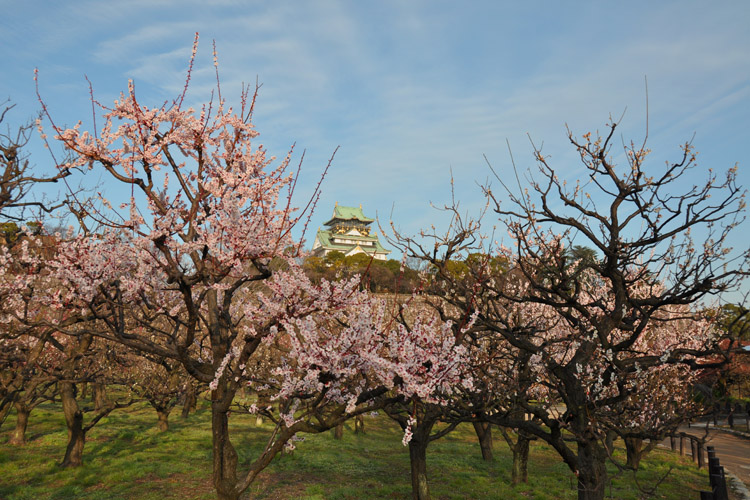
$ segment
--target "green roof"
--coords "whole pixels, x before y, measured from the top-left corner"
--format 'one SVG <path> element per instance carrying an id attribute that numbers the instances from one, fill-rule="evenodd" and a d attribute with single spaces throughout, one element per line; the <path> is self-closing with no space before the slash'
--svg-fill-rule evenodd
<path id="1" fill-rule="evenodd" d="M 361 207 L 351 207 L 336 205 L 334 208 L 334 212 L 332 218 L 324 225 L 332 225 L 335 220 L 357 220 L 363 222 L 370 223 L 374 221 L 374 219 L 369 218 L 364 215 Z"/>
<path id="2" fill-rule="evenodd" d="M 317 233 L 317 238 L 323 248 L 330 250 L 338 250 L 346 253 L 357 245 L 335 243 L 331 241 L 332 235 L 331 231 L 323 230 L 319 230 Z M 370 253 L 374 250 L 374 253 L 381 254 L 385 254 L 390 253 L 390 250 L 386 250 L 380 243 L 377 236 L 368 236 L 340 235 L 341 237 L 357 241 L 371 241 L 375 243 L 374 247 L 371 247 L 360 245 L 363 251 Z"/>

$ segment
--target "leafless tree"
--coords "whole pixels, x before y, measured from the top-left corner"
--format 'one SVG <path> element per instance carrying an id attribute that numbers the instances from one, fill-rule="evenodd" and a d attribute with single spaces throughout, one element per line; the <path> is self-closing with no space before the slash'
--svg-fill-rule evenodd
<path id="1" fill-rule="evenodd" d="M 625 401 L 639 387 L 630 385 L 637 373 L 661 366 L 682 364 L 697 369 L 705 368 L 705 356 L 717 346 L 708 342 L 700 346 L 674 345 L 656 355 L 637 347 L 657 324 L 669 321 L 694 321 L 707 300 L 736 289 L 749 272 L 750 250 L 732 252 L 727 243 L 730 235 L 744 219 L 745 193 L 736 181 L 736 166 L 721 177 L 709 168 L 706 180 L 696 184 L 696 159 L 692 143 L 683 144 L 679 160 L 661 169 L 646 165 L 647 143 L 623 145 L 624 165 L 617 166 L 612 148 L 618 123 L 612 120 L 603 136 L 585 134 L 579 139 L 569 132 L 569 140 L 579 155 L 586 174 L 568 184 L 550 158 L 534 145 L 537 170 L 527 174 L 525 189 L 516 170 L 517 188 L 511 188 L 502 180 L 510 177 L 490 167 L 504 189 L 495 192 L 489 184 L 483 188 L 491 207 L 512 237 L 513 247 L 497 253 L 506 257 L 519 286 L 507 287 L 479 267 L 458 280 L 443 272 L 448 282 L 440 293 L 462 311 L 478 310 L 477 328 L 484 328 L 506 343 L 520 364 L 524 359 L 537 366 L 536 380 L 551 393 L 544 405 L 524 397 L 515 400 L 527 417 L 519 418 L 513 404 L 489 397 L 481 418 L 536 436 L 553 446 L 578 479 L 579 500 L 601 500 L 607 484 L 605 430 L 599 411 Z M 462 217 L 455 201 L 447 207 L 453 214 L 453 222 L 447 234 L 422 234 L 420 238 L 397 238 L 408 255 L 431 263 L 438 270 L 455 256 L 474 251 L 493 252 L 477 221 Z M 539 306 L 554 312 L 555 320 L 566 333 L 562 336 L 548 336 L 549 326 L 529 324 L 520 329 L 509 322 L 508 313 L 513 304 Z M 598 374 L 608 389 L 594 398 L 593 384 L 581 373 L 595 361 L 604 366 Z M 592 248 L 600 258 L 575 259 L 569 251 L 578 245 Z M 574 444 L 564 439 L 565 433 L 573 434 Z"/>
<path id="2" fill-rule="evenodd" d="M 69 176 L 71 172 L 68 168 L 61 169 L 49 176 L 41 176 L 33 174 L 29 158 L 29 153 L 23 149 L 28 146 L 34 126 L 34 122 L 24 124 L 14 128 L 6 122 L 6 116 L 15 106 L 7 101 L 0 105 L 0 168 L 0 218 L 12 221 L 24 222 L 27 209 L 34 209 L 47 214 L 51 213 L 61 206 L 63 202 L 54 202 L 44 198 L 38 199 L 32 199 L 30 195 L 33 187 L 40 183 L 55 183 Z"/>

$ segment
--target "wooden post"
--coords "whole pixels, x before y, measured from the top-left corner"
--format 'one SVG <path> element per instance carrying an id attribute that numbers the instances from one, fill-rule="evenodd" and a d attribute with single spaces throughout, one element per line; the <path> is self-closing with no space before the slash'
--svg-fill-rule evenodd
<path id="1" fill-rule="evenodd" d="M 704 451 L 703 444 L 700 442 L 697 443 L 698 453 L 698 468 L 703 468 L 705 464 Z"/>
<path id="2" fill-rule="evenodd" d="M 671 435 L 670 438 L 670 442 L 671 450 L 674 451 L 676 450 L 676 440 L 674 435 Z"/>
<path id="3" fill-rule="evenodd" d="M 726 479 L 723 473 L 723 467 L 719 467 L 721 473 L 710 474 L 710 480 L 712 487 L 714 496 L 714 500 L 728 500 L 728 492 L 727 490 Z"/>
<path id="4" fill-rule="evenodd" d="M 719 459 L 714 456 L 709 456 L 708 461 L 709 474 L 712 475 L 719 474 L 720 472 L 720 463 Z M 711 485 L 714 486 L 716 485 Z"/>
<path id="5" fill-rule="evenodd" d="M 690 453 L 693 458 L 693 462 L 698 463 L 698 440 L 696 439 L 692 436 L 690 436 Z"/>
<path id="6" fill-rule="evenodd" d="M 680 439 L 679 452 L 681 456 L 684 456 L 685 454 L 685 436 L 684 434 L 680 434 Z"/>

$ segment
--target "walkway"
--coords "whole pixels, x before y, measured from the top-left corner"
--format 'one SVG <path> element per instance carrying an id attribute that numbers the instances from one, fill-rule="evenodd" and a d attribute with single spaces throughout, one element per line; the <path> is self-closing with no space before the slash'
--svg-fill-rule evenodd
<path id="1" fill-rule="evenodd" d="M 710 445 L 714 446 L 717 458 L 720 460 L 720 464 L 737 476 L 746 486 L 750 487 L 750 439 L 725 432 L 709 427 L 709 435 L 706 440 L 706 445 Z M 705 424 L 689 427 L 681 427 L 679 430 L 694 436 L 702 438 L 705 434 Z M 689 455 L 690 449 L 688 446 L 687 452 Z M 668 447 L 669 440 L 666 441 Z"/>

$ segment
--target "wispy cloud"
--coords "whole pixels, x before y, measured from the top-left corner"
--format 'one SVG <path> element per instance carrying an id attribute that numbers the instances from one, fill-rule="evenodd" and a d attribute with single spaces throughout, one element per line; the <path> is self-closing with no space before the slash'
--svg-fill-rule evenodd
<path id="1" fill-rule="evenodd" d="M 371 211 L 389 215 L 394 202 L 400 224 L 414 231 L 437 216 L 429 207 L 430 199 L 440 205 L 450 197 L 452 170 L 456 194 L 470 211 L 483 203 L 476 184 L 489 176 L 483 154 L 502 172 L 511 172 L 506 138 L 521 169 L 532 166 L 528 134 L 559 166 L 564 175 L 575 176 L 581 169 L 565 137 L 565 123 L 577 134 L 603 127 L 610 112 L 617 118 L 628 109 L 621 129 L 623 140 L 642 138 L 647 115 L 644 76 L 648 77 L 650 139 L 657 158 L 667 157 L 695 131 L 709 143 L 700 145 L 716 164 L 750 163 L 745 144 L 750 126 L 750 4 L 737 0 L 715 5 L 691 0 L 662 2 L 635 1 L 620 5 L 541 3 L 418 1 L 349 2 L 333 0 L 310 2 L 136 0 L 122 3 L 84 0 L 75 4 L 51 4 L 42 16 L 21 1 L 10 6 L 0 28 L 0 42 L 10 54 L 10 66 L 0 86 L 2 93 L 20 93 L 30 60 L 52 79 L 57 109 L 68 117 L 89 110 L 80 104 L 82 78 L 87 73 L 104 100 L 124 89 L 126 78 L 134 78 L 142 101 L 156 105 L 182 91 L 193 33 L 200 31 L 201 43 L 191 83 L 190 103 L 205 102 L 215 84 L 210 41 L 217 41 L 223 95 L 234 103 L 242 83 L 263 83 L 255 118 L 264 144 L 280 157 L 294 141 L 307 152 L 306 180 L 313 185 L 318 167 L 325 164 L 336 146 L 341 146 L 321 204 L 363 202 Z M 37 36 L 22 39 L 28 25 Z M 750 185 L 750 173 L 742 171 L 743 182 Z M 313 188 L 301 185 L 300 196 Z"/>

